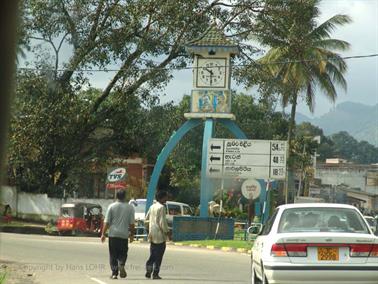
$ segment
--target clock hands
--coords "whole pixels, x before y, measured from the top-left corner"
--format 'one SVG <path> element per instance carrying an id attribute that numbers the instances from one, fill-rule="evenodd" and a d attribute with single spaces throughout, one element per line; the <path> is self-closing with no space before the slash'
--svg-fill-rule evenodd
<path id="1" fill-rule="evenodd" d="M 213 75 L 213 71 L 205 67 L 204 66 L 204 70 L 208 71 L 210 74 L 211 75 Z"/>
<path id="2" fill-rule="evenodd" d="M 205 70 L 210 73 L 210 77 L 209 75 L 210 79 L 210 85 L 212 85 L 212 83 L 214 75 L 213 71 L 205 67 L 203 67 L 204 69 Z"/>

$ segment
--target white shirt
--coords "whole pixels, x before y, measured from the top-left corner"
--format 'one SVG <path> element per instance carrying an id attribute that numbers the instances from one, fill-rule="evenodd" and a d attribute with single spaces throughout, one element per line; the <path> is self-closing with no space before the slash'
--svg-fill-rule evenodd
<path id="1" fill-rule="evenodd" d="M 153 243 L 158 244 L 165 242 L 166 242 L 167 238 L 167 235 L 169 231 L 167 222 L 165 206 L 162 204 L 158 202 L 157 202 L 151 206 L 148 211 L 145 220 L 149 222 L 149 231 L 148 240 Z"/>

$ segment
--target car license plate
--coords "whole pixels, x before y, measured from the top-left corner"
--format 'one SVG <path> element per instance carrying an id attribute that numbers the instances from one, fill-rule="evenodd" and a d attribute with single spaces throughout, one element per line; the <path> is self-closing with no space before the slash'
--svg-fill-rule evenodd
<path id="1" fill-rule="evenodd" d="M 318 250 L 318 260 L 321 261 L 338 261 L 339 259 L 339 248 L 337 247 L 319 247 Z"/>

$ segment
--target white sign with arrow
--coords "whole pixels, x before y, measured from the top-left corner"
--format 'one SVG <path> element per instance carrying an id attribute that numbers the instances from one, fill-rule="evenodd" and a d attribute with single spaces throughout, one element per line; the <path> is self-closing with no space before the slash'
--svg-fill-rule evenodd
<path id="1" fill-rule="evenodd" d="M 233 177 L 246 178 L 277 179 L 285 179 L 286 171 L 286 162 L 287 142 L 278 140 L 257 140 L 235 139 L 210 139 L 208 146 L 207 169 L 207 175 L 212 178 Z"/>

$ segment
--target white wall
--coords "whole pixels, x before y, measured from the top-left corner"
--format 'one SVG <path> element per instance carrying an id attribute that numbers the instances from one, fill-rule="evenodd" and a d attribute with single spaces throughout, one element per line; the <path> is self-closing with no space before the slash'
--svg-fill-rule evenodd
<path id="1" fill-rule="evenodd" d="M 61 200 L 57 198 L 50 198 L 45 194 L 34 194 L 26 193 L 20 192 L 22 193 L 18 193 L 17 204 L 17 216 L 23 218 L 29 218 L 35 220 L 47 220 L 56 218 L 59 214 L 59 210 L 62 204 Z"/>
<path id="2" fill-rule="evenodd" d="M 316 173 L 316 177 L 322 180 L 322 184 L 335 185 L 345 184 L 353 188 L 359 188 L 364 191 L 366 182 L 366 175 L 367 171 L 359 169 L 353 170 L 354 169 L 332 168 L 317 168 Z"/>

